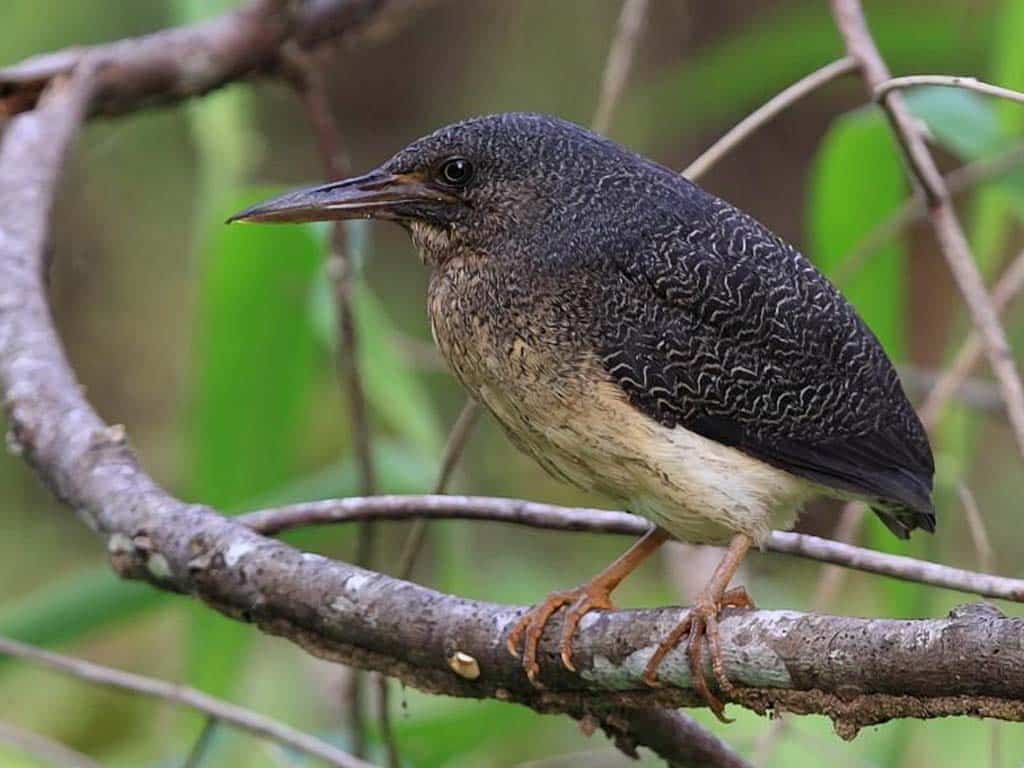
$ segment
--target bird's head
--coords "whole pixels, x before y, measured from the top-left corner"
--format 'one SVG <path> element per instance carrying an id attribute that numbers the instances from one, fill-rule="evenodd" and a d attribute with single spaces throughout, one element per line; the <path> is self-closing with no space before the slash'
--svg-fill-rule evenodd
<path id="1" fill-rule="evenodd" d="M 392 220 L 406 227 L 429 261 L 438 262 L 462 246 L 487 251 L 490 244 L 536 235 L 536 227 L 552 223 L 552 217 L 569 219 L 586 211 L 588 192 L 608 169 L 601 166 L 629 164 L 631 153 L 571 123 L 544 115 L 511 113 L 473 119 L 450 125 L 410 144 L 378 168 L 358 177 L 294 191 L 240 212 L 228 221 L 265 222 L 301 222 L 366 218 Z"/>

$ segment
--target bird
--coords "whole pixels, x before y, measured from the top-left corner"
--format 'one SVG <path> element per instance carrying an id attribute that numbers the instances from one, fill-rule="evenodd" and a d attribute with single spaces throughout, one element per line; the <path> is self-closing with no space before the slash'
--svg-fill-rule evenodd
<path id="1" fill-rule="evenodd" d="M 508 650 L 521 658 L 528 679 L 540 687 L 538 645 L 551 617 L 564 609 L 559 649 L 562 664 L 573 671 L 572 643 L 582 617 L 594 610 L 612 610 L 611 592 L 668 539 L 727 547 L 725 554 L 683 621 L 659 643 L 645 670 L 644 682 L 655 687 L 661 660 L 684 639 L 694 686 L 719 719 L 726 720 L 722 698 L 735 694 L 722 658 L 717 621 L 723 609 L 755 607 L 745 588 L 728 586 L 750 548 L 763 545 L 772 530 L 792 528 L 803 505 L 814 497 L 866 501 L 893 534 L 906 539 L 914 528 L 934 532 L 933 457 L 927 436 L 883 347 L 849 302 L 804 255 L 751 216 L 667 168 L 581 126 L 547 114 L 506 113 L 463 120 L 418 139 L 367 174 L 288 193 L 240 212 L 228 221 L 287 223 L 367 218 L 391 221 L 405 228 L 430 274 L 426 308 L 434 340 L 457 380 L 494 416 L 512 442 L 557 479 L 603 496 L 652 522 L 653 528 L 608 567 L 580 587 L 554 593 L 522 615 L 507 635 Z M 704 671 L 705 640 L 718 692 L 712 692 Z"/>

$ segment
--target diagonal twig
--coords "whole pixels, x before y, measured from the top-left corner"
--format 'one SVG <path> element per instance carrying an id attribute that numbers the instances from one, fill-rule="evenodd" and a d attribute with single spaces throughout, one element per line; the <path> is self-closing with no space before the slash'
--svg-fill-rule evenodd
<path id="1" fill-rule="evenodd" d="M 830 63 L 807 75 L 774 96 L 767 102 L 738 123 L 683 170 L 682 175 L 692 180 L 696 180 L 704 175 L 727 154 L 732 151 L 757 130 L 807 95 L 838 78 L 856 71 L 858 64 L 852 57 L 844 57 Z"/>
<path id="2" fill-rule="evenodd" d="M 103 768 L 100 764 L 82 753 L 72 749 L 61 743 L 8 723 L 0 722 L 0 743 L 5 743 L 34 758 L 55 768 Z"/>
<path id="3" fill-rule="evenodd" d="M 648 8 L 648 0 L 623 0 L 622 6 L 617 24 L 617 30 L 609 50 L 602 78 L 599 102 L 591 126 L 594 132 L 603 134 L 607 133 L 614 113 L 620 101 L 626 85 L 634 56 L 643 28 Z"/>
<path id="4" fill-rule="evenodd" d="M 434 494 L 445 494 L 452 475 L 470 438 L 481 413 L 479 405 L 471 398 L 467 398 L 449 434 L 442 458 L 441 465 L 433 491 Z M 407 579 L 411 577 L 418 556 L 425 542 L 426 530 L 426 520 L 421 518 L 414 521 L 405 541 L 397 570 L 399 578 Z"/>
<path id="5" fill-rule="evenodd" d="M 1012 357 L 1008 341 L 972 256 L 966 237 L 953 209 L 948 189 L 900 93 L 893 91 L 884 96 L 881 102 L 912 172 L 912 177 L 924 193 L 929 209 L 929 218 L 942 252 L 984 344 L 989 363 L 999 383 L 1019 451 L 1024 455 L 1024 389 Z M 866 85 L 870 93 L 892 78 L 868 28 L 859 0 L 831 0 L 834 18 L 850 55 L 857 60 Z"/>
<path id="6" fill-rule="evenodd" d="M 6 655 L 104 686 L 119 688 L 201 712 L 217 720 L 253 734 L 293 748 L 338 768 L 372 768 L 371 764 L 361 760 L 317 738 L 267 717 L 208 695 L 194 688 L 103 666 L 94 663 L 44 650 L 0 636 L 0 654 Z"/>
<path id="7" fill-rule="evenodd" d="M 975 326 L 970 332 L 958 351 L 952 362 L 929 392 L 919 411 L 923 423 L 930 429 L 935 427 L 943 409 L 957 393 L 984 353 L 984 342 L 980 333 Z M 1021 251 L 1010 263 L 997 281 L 992 293 L 992 303 L 997 313 L 1003 312 L 1011 300 L 1024 289 L 1024 251 Z"/>
<path id="8" fill-rule="evenodd" d="M 925 200 L 918 195 L 907 199 L 900 208 L 870 231 L 841 258 L 839 266 L 831 279 L 837 286 L 842 287 L 887 243 L 912 224 L 927 218 L 928 210 Z M 999 178 L 1024 164 L 1024 143 L 1018 143 L 1007 150 L 972 162 L 955 169 L 945 176 L 945 181 L 950 194 L 954 197 L 970 190 L 987 181 Z"/>
<path id="9" fill-rule="evenodd" d="M 353 267 L 349 256 L 344 222 L 338 221 L 331 228 L 330 253 L 326 266 L 334 289 L 338 346 L 336 361 L 337 372 L 346 396 L 361 493 L 368 496 L 376 492 L 376 473 L 365 389 L 359 361 L 359 343 L 352 300 L 353 282 Z M 338 180 L 345 175 L 340 134 L 327 97 L 323 73 L 310 56 L 292 43 L 282 49 L 282 67 L 293 82 L 302 100 L 316 138 L 326 181 Z M 361 757 L 366 755 L 367 743 L 363 675 L 354 670 L 348 681 L 346 694 L 354 754 Z M 381 730 L 390 758 L 390 768 L 398 768 L 400 762 L 390 723 L 386 681 L 381 677 L 378 682 L 380 705 L 379 709 Z M 355 561 L 357 565 L 372 566 L 376 547 L 376 529 L 371 520 L 358 526 L 356 540 Z"/>

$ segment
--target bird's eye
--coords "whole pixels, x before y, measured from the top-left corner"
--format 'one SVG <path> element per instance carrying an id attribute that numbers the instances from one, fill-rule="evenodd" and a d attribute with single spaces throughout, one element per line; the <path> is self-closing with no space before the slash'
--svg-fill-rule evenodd
<path id="1" fill-rule="evenodd" d="M 473 176 L 473 167 L 471 163 L 464 158 L 455 157 L 445 161 L 440 168 L 439 174 L 442 181 L 449 185 L 459 187 L 466 185 Z"/>

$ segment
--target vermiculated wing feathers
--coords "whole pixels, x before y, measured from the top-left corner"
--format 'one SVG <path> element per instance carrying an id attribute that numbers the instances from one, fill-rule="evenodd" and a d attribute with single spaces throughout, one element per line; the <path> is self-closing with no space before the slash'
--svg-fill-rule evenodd
<path id="1" fill-rule="evenodd" d="M 673 198 L 638 221 L 632 244 L 615 256 L 606 297 L 614 305 L 602 328 L 604 366 L 636 407 L 666 426 L 679 425 L 814 482 L 872 500 L 876 512 L 896 534 L 905 537 L 913 527 L 934 529 L 934 512 L 930 498 L 934 465 L 927 438 L 880 343 L 835 288 L 798 252 L 751 217 L 678 178 Z"/>

